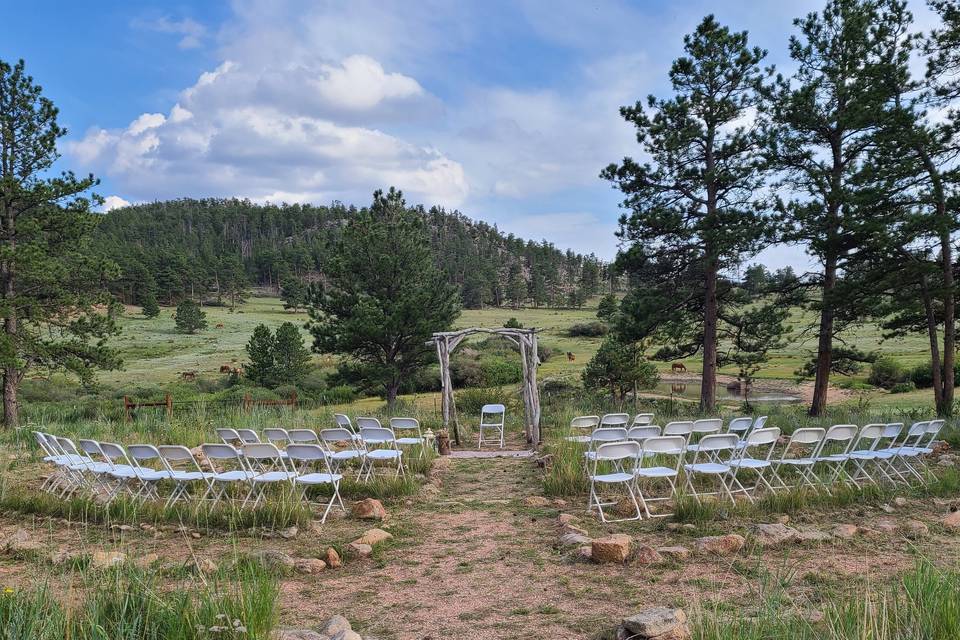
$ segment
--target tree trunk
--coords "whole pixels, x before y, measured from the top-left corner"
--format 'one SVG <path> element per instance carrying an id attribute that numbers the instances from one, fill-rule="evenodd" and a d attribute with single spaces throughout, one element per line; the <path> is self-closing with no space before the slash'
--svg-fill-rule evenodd
<path id="1" fill-rule="evenodd" d="M 921 281 L 921 296 L 924 308 L 930 345 L 932 382 L 935 399 L 935 405 L 938 415 L 943 415 L 943 402 L 942 369 L 939 346 L 937 323 L 926 276 L 922 276 Z"/>
<path id="2" fill-rule="evenodd" d="M 951 416 L 953 411 L 955 378 L 954 369 L 956 352 L 955 339 L 955 300 L 951 238 L 949 231 L 941 231 L 941 267 L 943 272 L 944 290 L 944 327 L 943 350 L 943 367 L 941 405 L 938 409 L 938 416 Z"/>
<path id="3" fill-rule="evenodd" d="M 396 403 L 400 383 L 395 381 L 387 384 L 386 387 L 386 393 L 387 407 L 391 412 L 394 408 Z"/>
<path id="4" fill-rule="evenodd" d="M 710 257 L 707 267 L 705 277 L 704 322 L 703 347 L 703 362 L 700 407 L 701 411 L 708 412 L 713 410 L 716 405 L 717 367 L 717 325 L 718 313 L 717 290 L 717 269 L 715 261 Z"/>
<path id="5" fill-rule="evenodd" d="M 819 332 L 817 362 L 813 398 L 809 411 L 809 415 L 814 416 L 822 415 L 826 407 L 827 396 L 832 362 L 832 343 L 834 324 L 834 303 L 831 298 L 836 285 L 837 257 L 833 254 L 826 256 L 822 294 L 822 305 Z"/>

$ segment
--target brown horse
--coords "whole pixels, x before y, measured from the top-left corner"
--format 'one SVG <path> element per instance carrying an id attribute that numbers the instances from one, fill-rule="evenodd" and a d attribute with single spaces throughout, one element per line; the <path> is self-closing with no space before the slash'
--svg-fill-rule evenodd
<path id="1" fill-rule="evenodd" d="M 674 373 L 679 372 L 686 373 L 687 370 L 684 364 L 678 362 L 676 363 L 672 363 L 671 368 L 671 372 Z"/>

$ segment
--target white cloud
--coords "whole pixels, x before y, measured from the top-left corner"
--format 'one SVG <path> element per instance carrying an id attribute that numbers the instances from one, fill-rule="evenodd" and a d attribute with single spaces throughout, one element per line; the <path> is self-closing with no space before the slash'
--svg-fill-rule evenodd
<path id="1" fill-rule="evenodd" d="M 130 206 L 130 202 L 116 195 L 111 195 L 104 198 L 104 201 L 101 207 L 102 212 L 106 212 L 116 208 Z"/>
<path id="2" fill-rule="evenodd" d="M 165 15 L 152 19 L 138 19 L 133 21 L 133 27 L 161 33 L 181 36 L 177 46 L 182 49 L 191 49 L 200 47 L 207 31 L 203 25 L 188 17 L 177 20 Z"/>

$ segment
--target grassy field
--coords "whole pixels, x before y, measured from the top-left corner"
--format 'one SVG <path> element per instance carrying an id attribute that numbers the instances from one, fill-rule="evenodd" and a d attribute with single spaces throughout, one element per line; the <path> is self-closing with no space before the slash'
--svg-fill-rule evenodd
<path id="1" fill-rule="evenodd" d="M 114 342 L 124 360 L 124 370 L 99 373 L 98 380 L 105 387 L 118 393 L 140 387 L 168 386 L 178 381 L 184 372 L 196 372 L 199 377 L 214 381 L 223 378 L 218 369 L 223 365 L 237 366 L 246 360 L 245 345 L 256 324 L 263 323 L 273 328 L 286 320 L 303 327 L 308 314 L 285 311 L 277 298 L 253 297 L 233 312 L 223 307 L 206 307 L 209 329 L 194 335 L 184 335 L 175 331 L 171 308 L 164 308 L 156 319 L 144 319 L 137 308 L 130 308 L 120 321 L 122 333 Z M 457 327 L 481 326 L 498 327 L 514 316 L 525 326 L 541 328 L 540 342 L 554 350 L 553 356 L 539 370 L 540 379 L 561 379 L 576 383 L 584 366 L 598 349 L 600 338 L 569 337 L 568 330 L 572 325 L 596 320 L 595 298 L 582 309 L 502 309 L 464 310 L 456 323 Z M 927 357 L 925 338 L 920 335 L 894 340 L 883 340 L 880 329 L 874 325 L 861 325 L 844 337 L 846 343 L 866 351 L 877 351 L 909 366 L 925 361 Z M 774 354 L 757 376 L 763 379 L 793 381 L 793 372 L 809 357 L 816 337 L 804 331 L 811 319 L 798 310 L 791 319 L 793 342 Z M 925 407 L 931 404 L 930 390 L 919 390 L 893 396 L 879 390 L 854 394 L 857 401 L 862 397 L 885 406 Z M 321 372 L 332 370 L 337 362 L 334 356 L 317 355 L 314 360 Z M 702 369 L 698 358 L 684 359 L 689 373 L 696 375 Z M 851 380 L 835 376 L 834 383 L 864 381 L 867 374 L 865 370 Z M 656 363 L 663 374 L 670 374 L 670 363 Z M 736 370 L 728 367 L 720 372 L 735 376 Z M 417 397 L 416 402 L 433 402 L 430 398 Z M 695 383 L 687 393 L 695 395 Z M 308 345 L 311 337 L 303 330 Z"/>

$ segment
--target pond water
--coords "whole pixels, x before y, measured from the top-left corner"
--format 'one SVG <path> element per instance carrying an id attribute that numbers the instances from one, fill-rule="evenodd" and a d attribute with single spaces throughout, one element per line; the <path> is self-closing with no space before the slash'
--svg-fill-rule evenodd
<path id="1" fill-rule="evenodd" d="M 648 392 L 659 395 L 679 397 L 694 400 L 699 399 L 700 393 L 700 384 L 698 380 L 688 382 L 661 382 L 652 390 Z M 767 388 L 762 383 L 754 385 L 749 394 L 750 403 L 773 403 L 784 404 L 801 402 L 801 396 Z M 719 402 L 743 401 L 743 396 L 738 388 L 728 389 L 726 384 L 717 384 L 717 398 Z"/>

